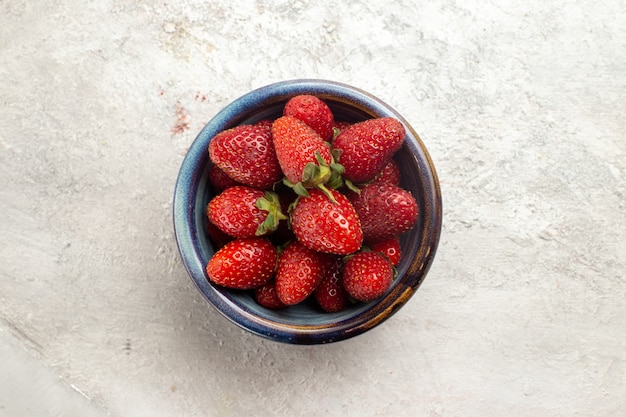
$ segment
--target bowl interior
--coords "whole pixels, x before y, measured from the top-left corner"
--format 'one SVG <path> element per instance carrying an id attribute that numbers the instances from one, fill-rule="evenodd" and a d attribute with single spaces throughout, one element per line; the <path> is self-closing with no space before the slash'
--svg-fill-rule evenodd
<path id="1" fill-rule="evenodd" d="M 437 178 L 427 153 L 418 136 L 402 117 L 379 100 L 363 92 L 344 85 L 326 82 L 302 81 L 269 86 L 252 92 L 233 102 L 211 120 L 194 141 L 182 165 L 175 195 L 174 216 L 177 239 L 182 258 L 189 273 L 200 292 L 228 318 L 248 330 L 266 337 L 292 343 L 320 343 L 342 339 L 362 332 L 386 319 L 408 300 L 421 283 L 432 261 L 438 240 L 441 226 L 441 205 Z M 392 116 L 403 122 L 407 131 L 405 143 L 395 156 L 402 174 L 402 186 L 413 194 L 421 208 L 415 228 L 400 237 L 403 255 L 394 284 L 384 297 L 372 303 L 359 303 L 346 310 L 335 313 L 324 313 L 312 299 L 283 310 L 270 310 L 258 305 L 249 291 L 236 291 L 215 286 L 208 281 L 204 268 L 215 250 L 207 234 L 205 208 L 212 196 L 209 180 L 208 144 L 213 136 L 222 130 L 241 124 L 279 117 L 287 100 L 296 94 L 315 94 L 328 104 L 337 120 L 355 122 L 374 117 Z"/>

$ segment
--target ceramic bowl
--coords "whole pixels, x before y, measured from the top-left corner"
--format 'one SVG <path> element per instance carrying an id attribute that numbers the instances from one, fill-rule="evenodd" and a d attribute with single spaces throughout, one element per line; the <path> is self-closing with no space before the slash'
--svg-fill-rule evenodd
<path id="1" fill-rule="evenodd" d="M 276 83 L 252 91 L 233 101 L 211 119 L 194 140 L 181 165 L 175 188 L 173 211 L 175 234 L 180 254 L 185 267 L 194 284 L 210 304 L 232 322 L 257 335 L 281 342 L 297 344 L 315 344 L 339 341 L 361 334 L 378 325 L 396 313 L 413 295 L 423 281 L 433 261 L 441 233 L 442 213 L 440 189 L 435 169 L 426 149 L 418 135 L 401 115 L 378 98 L 357 88 L 332 81 L 303 79 Z M 205 270 L 206 264 L 216 250 L 207 235 L 205 209 L 212 196 L 209 183 L 209 142 L 220 131 L 242 124 L 280 116 L 287 99 L 299 94 L 314 94 L 327 103 L 337 119 L 353 122 L 375 117 L 395 117 L 404 124 L 407 134 L 404 145 L 395 156 L 401 170 L 403 188 L 408 189 L 417 200 L 420 210 L 418 221 L 413 229 L 401 235 L 402 260 L 398 267 L 398 274 L 392 286 L 381 299 L 368 303 L 359 303 L 346 310 L 336 313 L 325 313 L 311 301 L 281 310 L 270 310 L 257 305 L 250 292 L 236 291 L 216 286 L 209 282 Z"/>

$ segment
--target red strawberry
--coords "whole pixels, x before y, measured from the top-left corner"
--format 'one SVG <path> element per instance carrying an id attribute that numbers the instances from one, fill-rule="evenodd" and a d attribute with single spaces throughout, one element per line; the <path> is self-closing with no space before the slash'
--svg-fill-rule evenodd
<path id="1" fill-rule="evenodd" d="M 282 175 L 272 141 L 271 131 L 264 127 L 249 125 L 241 125 L 221 132 L 212 139 L 209 145 L 209 152 L 211 160 L 232 178 L 241 183 L 255 188 L 264 189 L 270 188 L 273 184 L 281 179 Z"/>
<path id="2" fill-rule="evenodd" d="M 316 251 L 344 255 L 354 253 L 361 247 L 363 240 L 363 235 L 357 214 L 354 208 L 346 196 L 333 189 L 328 190 L 335 201 L 331 201 L 323 191 L 315 189 L 310 191 L 309 197 L 299 197 L 292 210 L 291 215 L 292 229 L 298 240 L 308 247 Z"/>
<path id="3" fill-rule="evenodd" d="M 394 159 L 391 159 L 383 168 L 380 173 L 376 176 L 372 182 L 382 182 L 398 186 L 400 186 L 401 174 L 399 167 L 397 163 Z"/>
<path id="4" fill-rule="evenodd" d="M 296 240 L 295 240 L 286 245 L 278 258 L 276 274 L 276 291 L 279 299 L 287 305 L 294 305 L 306 299 L 315 289 L 322 277 L 323 267 L 323 260 L 322 255 L 306 247 Z"/>
<path id="5" fill-rule="evenodd" d="M 237 182 L 216 165 L 212 164 L 209 171 L 209 180 L 212 187 L 215 192 L 219 193 L 229 187 L 237 185 L 241 185 L 241 183 Z"/>
<path id="6" fill-rule="evenodd" d="M 253 294 L 256 302 L 260 305 L 266 308 L 271 309 L 279 309 L 287 307 L 278 297 L 276 290 L 276 284 L 274 279 L 272 279 L 259 287 L 255 288 Z"/>
<path id="7" fill-rule="evenodd" d="M 216 252 L 207 263 L 206 270 L 209 280 L 218 285 L 235 289 L 251 289 L 262 285 L 271 279 L 275 271 L 277 256 L 277 252 L 275 248 L 267 239 L 256 237 L 254 238 L 239 239 L 228 243 Z"/>
<path id="8" fill-rule="evenodd" d="M 324 256 L 324 262 L 323 275 L 321 280 L 314 292 L 314 297 L 321 308 L 327 312 L 337 312 L 346 308 L 350 305 L 350 301 L 341 281 L 341 276 L 344 263 L 342 257 L 328 254 Z"/>
<path id="9" fill-rule="evenodd" d="M 233 237 L 242 238 L 265 235 L 277 228 L 280 220 L 288 219 L 282 212 L 278 197 L 275 193 L 261 190 L 246 186 L 240 185 L 228 188 L 210 201 L 206 210 L 209 221 L 225 233 Z"/>
<path id="10" fill-rule="evenodd" d="M 404 232 L 409 230 L 415 225 L 418 215 L 418 205 L 411 193 L 399 187 L 383 183 L 372 183 L 362 188 L 359 193 L 351 192 L 348 197 L 359 217 L 365 241 L 375 241 L 397 236 Z"/>
<path id="11" fill-rule="evenodd" d="M 368 242 L 368 245 L 372 251 L 380 253 L 387 257 L 394 266 L 398 265 L 401 259 L 402 253 L 399 239 L 397 236 L 386 239 L 372 242 Z"/>
<path id="12" fill-rule="evenodd" d="M 271 119 L 263 119 L 259 121 L 258 121 L 254 124 L 255 126 L 260 127 L 266 128 L 270 130 L 273 123 L 273 120 Z"/>
<path id="13" fill-rule="evenodd" d="M 354 183 L 364 183 L 373 179 L 382 169 L 401 146 L 406 134 L 403 124 L 392 117 L 386 117 L 366 120 L 362 122 L 356 123 L 342 131 L 333 141 L 333 150 L 341 150 L 338 160 L 345 169 L 343 176 Z"/>
<path id="14" fill-rule="evenodd" d="M 372 301 L 380 297 L 390 288 L 394 275 L 394 270 L 388 259 L 379 253 L 375 252 L 360 252 L 346 259 L 342 277 L 344 287 L 349 296 L 359 301 L 367 302 Z"/>
<path id="15" fill-rule="evenodd" d="M 214 224 L 209 221 L 206 224 L 206 229 L 208 236 L 212 243 L 215 250 L 219 249 L 227 243 L 235 239 L 234 237 L 229 235 L 225 233 Z"/>
<path id="16" fill-rule="evenodd" d="M 323 140 L 330 141 L 333 136 L 334 116 L 327 104 L 316 96 L 310 95 L 299 95 L 290 99 L 285 105 L 283 113 L 284 116 L 291 116 L 303 121 L 320 135 Z"/>
<path id="17" fill-rule="evenodd" d="M 332 170 L 338 168 L 334 163 L 328 144 L 312 128 L 302 121 L 290 116 L 284 116 L 275 120 L 272 126 L 273 143 L 280 166 L 287 180 L 287 184 L 300 194 L 306 194 L 306 190 L 302 191 L 302 187 L 306 188 L 323 187 L 331 179 Z"/>

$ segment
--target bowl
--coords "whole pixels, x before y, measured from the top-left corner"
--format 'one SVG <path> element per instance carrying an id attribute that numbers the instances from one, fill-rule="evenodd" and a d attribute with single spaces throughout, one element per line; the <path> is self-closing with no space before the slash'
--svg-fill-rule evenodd
<path id="1" fill-rule="evenodd" d="M 175 234 L 182 261 L 192 281 L 208 302 L 233 323 L 257 335 L 280 342 L 307 345 L 334 342 L 347 339 L 363 333 L 377 326 L 397 312 L 413 295 L 424 280 L 434 259 L 441 232 L 442 218 L 441 194 L 436 172 L 427 150 L 418 135 L 404 118 L 396 111 L 379 99 L 368 93 L 352 86 L 327 80 L 301 79 L 279 82 L 256 89 L 236 99 L 215 115 L 200 132 L 191 145 L 181 165 L 175 188 L 173 204 L 173 218 Z M 404 124 L 407 134 L 404 144 L 395 156 L 402 174 L 402 187 L 410 191 L 416 199 L 420 209 L 418 220 L 414 228 L 400 236 L 403 257 L 397 268 L 398 273 L 391 287 L 383 297 L 373 302 L 355 304 L 346 310 L 335 313 L 325 313 L 309 300 L 282 310 L 270 310 L 258 305 L 249 291 L 237 291 L 216 286 L 208 280 L 205 270 L 206 264 L 216 250 L 207 234 L 205 209 L 212 196 L 209 181 L 209 163 L 208 147 L 212 138 L 221 131 L 238 125 L 281 116 L 285 103 L 292 97 L 301 94 L 309 94 L 317 96 L 326 102 L 338 120 L 354 122 L 376 117 L 394 117 Z"/>

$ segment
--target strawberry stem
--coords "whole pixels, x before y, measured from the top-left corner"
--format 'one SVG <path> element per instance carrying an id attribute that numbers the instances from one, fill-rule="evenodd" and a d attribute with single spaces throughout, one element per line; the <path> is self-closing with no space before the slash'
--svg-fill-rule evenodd
<path id="1" fill-rule="evenodd" d="M 260 236 L 265 235 L 276 230 L 278 228 L 280 220 L 286 220 L 289 218 L 282 212 L 279 198 L 277 194 L 268 190 L 263 197 L 256 200 L 256 207 L 263 211 L 267 211 L 268 213 L 265 220 L 258 226 L 255 235 Z"/>
<path id="2" fill-rule="evenodd" d="M 337 163 L 331 154 L 331 164 L 327 163 L 320 153 L 316 151 L 315 156 L 317 163 L 313 162 L 308 162 L 303 171 L 302 180 L 297 183 L 294 183 L 283 177 L 283 183 L 292 189 L 298 196 L 309 197 L 307 189 L 318 188 L 334 203 L 337 202 L 329 189 L 338 189 L 344 185 L 343 173 L 346 171 L 342 164 Z"/>

